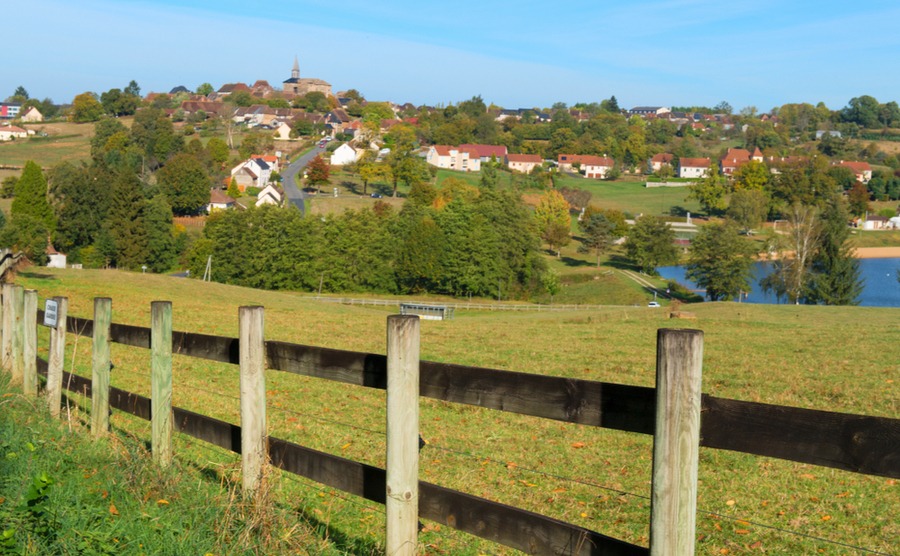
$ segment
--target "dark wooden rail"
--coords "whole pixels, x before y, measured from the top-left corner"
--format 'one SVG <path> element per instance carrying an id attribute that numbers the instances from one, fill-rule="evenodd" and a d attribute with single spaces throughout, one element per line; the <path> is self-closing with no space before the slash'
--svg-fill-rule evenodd
<path id="1" fill-rule="evenodd" d="M 701 446 L 776 458 L 871 475 L 900 478 L 900 419 L 831 412 L 734 400 L 704 395 L 702 402 Z M 653 435 L 655 413 L 655 390 L 651 388 L 539 375 L 437 362 L 421 361 L 420 366 L 420 394 L 429 398 L 568 422 Z M 271 369 L 379 389 L 386 389 L 386 356 L 273 341 L 267 341 L 267 365 Z M 238 364 L 238 339 L 185 332 L 173 332 L 173 353 L 232 364 Z M 112 324 L 111 341 L 147 349 L 150 344 L 150 329 L 131 325 Z M 68 316 L 67 331 L 84 336 L 92 335 L 93 321 Z"/>

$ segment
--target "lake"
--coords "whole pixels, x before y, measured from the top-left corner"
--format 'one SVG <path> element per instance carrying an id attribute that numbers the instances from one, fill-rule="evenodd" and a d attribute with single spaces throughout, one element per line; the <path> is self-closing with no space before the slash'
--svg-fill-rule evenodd
<path id="1" fill-rule="evenodd" d="M 859 299 L 861 306 L 891 307 L 900 307 L 900 283 L 897 279 L 897 275 L 900 270 L 900 258 L 881 258 L 877 259 L 860 259 L 860 273 L 864 281 L 864 287 Z M 753 267 L 754 277 L 752 284 L 753 291 L 744 298 L 744 302 L 779 304 L 778 299 L 772 294 L 765 294 L 758 282 L 771 272 L 772 263 L 766 262 L 756 262 Z M 696 289 L 697 285 L 686 279 L 684 266 L 670 266 L 657 269 L 661 276 L 667 279 L 676 281 L 692 289 Z"/>

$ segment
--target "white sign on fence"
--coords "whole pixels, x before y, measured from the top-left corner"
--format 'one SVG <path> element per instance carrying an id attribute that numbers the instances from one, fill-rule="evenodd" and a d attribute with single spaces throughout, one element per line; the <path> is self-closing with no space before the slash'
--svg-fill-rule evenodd
<path id="1" fill-rule="evenodd" d="M 58 319 L 58 301 L 48 299 L 46 301 L 44 315 L 44 326 L 52 328 L 56 328 Z"/>

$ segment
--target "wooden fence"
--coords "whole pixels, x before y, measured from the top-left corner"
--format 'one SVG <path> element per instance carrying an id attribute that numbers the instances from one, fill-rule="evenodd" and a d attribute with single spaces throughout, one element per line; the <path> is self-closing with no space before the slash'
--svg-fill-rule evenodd
<path id="1" fill-rule="evenodd" d="M 698 447 L 737 451 L 883 477 L 900 478 L 900 419 L 828 412 L 719 398 L 701 394 L 702 331 L 659 329 L 657 348 L 657 388 L 651 388 L 546 376 L 418 360 L 418 317 L 389 316 L 387 356 L 263 340 L 263 308 L 241 307 L 240 338 L 171 331 L 171 303 L 153 302 L 151 328 L 109 322 L 110 300 L 96 298 L 94 320 L 67 316 L 67 298 L 55 298 L 59 326 L 51 331 L 49 362 L 35 357 L 35 324 L 45 317 L 36 307 L 37 293 L 6 284 L 2 291 L 1 361 L 28 393 L 36 393 L 38 370 L 47 377 L 46 389 L 50 410 L 59 412 L 61 387 L 92 397 L 92 431 L 105 434 L 109 407 L 152 421 L 154 459 L 165 466 L 171 454 L 172 429 L 242 455 L 245 492 L 254 493 L 266 458 L 278 468 L 387 506 L 388 554 L 412 554 L 416 547 L 414 522 L 420 517 L 532 554 L 688 555 L 694 552 Z M 416 480 L 418 434 L 415 392 L 418 396 L 573 423 L 654 435 L 650 537 L 649 549 L 529 511 Z M 375 388 L 388 390 L 388 446 L 387 471 L 266 435 L 264 368 Z M 241 365 L 241 426 L 171 406 L 171 354 Z M 109 341 L 151 350 L 153 400 L 109 386 Z M 62 353 L 66 332 L 94 338 L 92 378 L 64 373 Z"/>

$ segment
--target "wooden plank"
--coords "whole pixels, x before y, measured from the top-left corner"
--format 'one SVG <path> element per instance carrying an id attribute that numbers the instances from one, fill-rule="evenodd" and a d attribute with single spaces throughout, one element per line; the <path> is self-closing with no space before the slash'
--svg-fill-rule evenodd
<path id="1" fill-rule="evenodd" d="M 110 362 L 110 351 L 109 330 L 112 314 L 112 300 L 108 298 L 94 298 L 94 315 L 97 326 L 93 327 L 92 348 L 92 384 L 91 427 L 93 436 L 97 437 L 107 434 L 109 430 L 109 414 Z"/>
<path id="2" fill-rule="evenodd" d="M 12 328 L 11 353 L 10 359 L 11 365 L 11 376 L 13 385 L 22 383 L 24 376 L 24 286 L 15 285 L 11 288 L 12 298 L 11 306 L 12 310 L 11 321 Z"/>
<path id="3" fill-rule="evenodd" d="M 783 459 L 860 473 L 900 479 L 900 419 L 839 413 L 726 399 L 703 395 L 701 446 Z"/>
<path id="4" fill-rule="evenodd" d="M 241 453 L 241 427 L 237 425 L 180 408 L 173 407 L 173 421 L 176 430 L 180 432 L 233 452 L 239 454 Z"/>
<path id="5" fill-rule="evenodd" d="M 379 389 L 385 389 L 387 382 L 387 360 L 385 355 L 372 354 L 302 345 L 276 341 L 266 341 L 267 365 L 270 369 Z"/>
<path id="6" fill-rule="evenodd" d="M 172 303 L 167 301 L 152 301 L 151 306 L 151 430 L 152 438 L 151 443 L 153 460 L 162 467 L 170 466 L 173 457 L 172 438 L 173 434 L 172 411 Z"/>
<path id="7" fill-rule="evenodd" d="M 657 363 L 656 382 L 657 401 L 652 470 L 650 541 L 650 554 L 654 556 L 694 556 L 695 550 L 701 408 L 701 388 L 703 345 L 703 332 L 698 330 L 676 329 L 659 329 L 657 336 Z"/>
<path id="8" fill-rule="evenodd" d="M 36 290 L 27 290 L 24 292 L 23 315 L 23 393 L 28 396 L 36 396 L 38 386 L 36 361 L 37 355 L 37 316 L 38 294 Z"/>
<path id="9" fill-rule="evenodd" d="M 419 377 L 420 325 L 418 316 L 392 315 L 387 318 L 387 349 L 388 375 L 386 404 L 386 554 L 402 556 L 413 556 L 417 549 L 418 515 L 419 425 Z"/>
<path id="10" fill-rule="evenodd" d="M 242 442 L 242 487 L 245 495 L 255 495 L 259 490 L 264 473 L 264 467 L 266 460 L 266 435 L 265 349 L 264 340 L 264 308 L 260 306 L 239 307 L 240 359 L 240 398 Z"/>
<path id="11" fill-rule="evenodd" d="M 627 556 L 645 556 L 650 553 L 647 548 L 629 544 L 598 533 L 538 514 L 424 482 L 419 480 L 419 512 L 420 516 L 470 534 L 533 554 L 561 554 Z M 381 504 L 385 503 L 385 470 L 301 446 L 276 438 L 269 438 L 269 455 L 273 465 L 284 470 L 334 488 Z"/>
<path id="12" fill-rule="evenodd" d="M 50 342 L 47 381 L 47 399 L 49 410 L 52 416 L 58 417 L 60 413 L 60 407 L 62 400 L 62 380 L 64 369 L 64 360 L 66 341 L 66 326 L 62 324 L 67 322 L 67 297 L 54 297 L 58 304 L 58 327 L 50 330 Z"/>
<path id="13" fill-rule="evenodd" d="M 9 370 L 11 366 L 11 362 L 13 333 L 13 326 L 12 289 L 14 285 L 10 283 L 3 283 L 0 287 L 0 292 L 2 292 L 2 317 L 0 317 L 0 365 L 5 370 Z"/>

